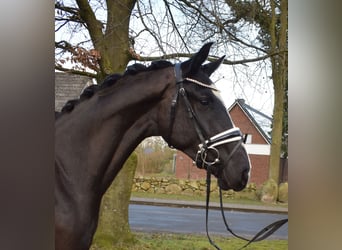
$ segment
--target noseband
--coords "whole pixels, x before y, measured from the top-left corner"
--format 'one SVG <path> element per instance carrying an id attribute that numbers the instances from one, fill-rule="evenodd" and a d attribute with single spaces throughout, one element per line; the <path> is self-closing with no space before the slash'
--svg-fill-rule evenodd
<path id="1" fill-rule="evenodd" d="M 234 142 L 238 142 L 230 153 L 228 159 L 230 160 L 234 153 L 243 141 L 243 137 L 240 129 L 236 127 L 229 129 L 209 138 L 205 140 L 204 131 L 195 113 L 187 96 L 186 90 L 183 85 L 184 81 L 188 81 L 204 87 L 212 89 L 218 91 L 215 87 L 205 84 L 197 80 L 190 78 L 182 78 L 181 64 L 177 63 L 174 67 L 177 87 L 177 91 L 171 103 L 171 117 L 170 121 L 168 141 L 171 141 L 171 137 L 174 123 L 177 104 L 179 95 L 183 98 L 189 117 L 193 124 L 197 134 L 201 142 L 198 146 L 198 150 L 196 155 L 195 162 L 197 167 L 206 169 L 210 166 L 214 166 L 216 164 L 220 162 L 220 156 L 219 151 L 216 147 L 220 145 L 226 144 Z M 207 159 L 209 155 L 214 156 L 212 160 Z"/>

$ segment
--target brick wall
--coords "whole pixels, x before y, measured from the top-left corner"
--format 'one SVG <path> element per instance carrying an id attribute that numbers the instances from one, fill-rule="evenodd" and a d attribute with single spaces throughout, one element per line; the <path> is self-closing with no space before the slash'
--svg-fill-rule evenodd
<path id="1" fill-rule="evenodd" d="M 176 178 L 183 179 L 195 180 L 200 179 L 206 179 L 206 171 L 202 169 L 197 168 L 193 163 L 191 159 L 181 151 L 177 151 L 176 160 L 176 170 L 175 172 Z M 254 183 L 258 186 L 262 185 L 266 181 L 268 177 L 269 167 L 269 157 L 265 156 L 257 155 L 249 155 L 252 168 L 251 172 L 250 183 Z"/>
<path id="2" fill-rule="evenodd" d="M 249 182 L 251 183 L 255 183 L 258 186 L 262 185 L 268 178 L 269 168 L 269 156 L 257 155 L 249 155 L 252 168 Z"/>
<path id="3" fill-rule="evenodd" d="M 230 115 L 235 125 L 235 126 L 239 127 L 243 134 L 252 134 L 252 143 L 255 144 L 267 144 L 267 142 L 260 133 L 243 111 L 238 105 L 235 105 L 229 112 Z"/>

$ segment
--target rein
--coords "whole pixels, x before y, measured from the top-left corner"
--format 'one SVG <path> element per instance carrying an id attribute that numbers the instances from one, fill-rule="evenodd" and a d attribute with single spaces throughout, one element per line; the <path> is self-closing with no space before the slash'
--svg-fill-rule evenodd
<path id="1" fill-rule="evenodd" d="M 201 142 L 198 146 L 199 149 L 196 155 L 195 162 L 198 167 L 207 171 L 206 180 L 206 231 L 207 237 L 211 245 L 215 247 L 217 250 L 221 250 L 210 237 L 208 227 L 209 204 L 210 200 L 210 191 L 212 168 L 215 164 L 219 163 L 220 159 L 219 151 L 216 146 L 233 142 L 237 142 L 233 149 L 228 156 L 228 162 L 240 145 L 245 141 L 239 128 L 235 127 L 222 132 L 206 140 L 204 134 L 203 129 L 200 124 L 188 98 L 187 97 L 183 84 L 185 80 L 199 85 L 208 88 L 218 91 L 215 87 L 210 86 L 194 79 L 188 78 L 183 79 L 182 75 L 181 64 L 177 63 L 174 68 L 175 72 L 176 82 L 178 89 L 171 103 L 171 114 L 169 128 L 168 141 L 171 142 L 171 138 L 175 116 L 179 96 L 180 94 L 185 103 L 189 117 L 192 121 L 197 134 Z M 219 187 L 220 204 L 220 208 L 224 223 L 228 232 L 229 232 L 234 236 L 247 242 L 241 249 L 245 248 L 250 244 L 254 242 L 260 241 L 268 237 L 281 227 L 283 225 L 288 222 L 288 219 L 279 220 L 267 226 L 258 232 L 252 239 L 248 239 L 237 234 L 229 227 L 224 212 L 222 198 L 222 191 Z M 214 160 L 208 161 L 207 158 L 209 152 L 211 152 L 215 155 Z M 172 147 L 172 146 L 169 142 L 169 146 Z"/>
<path id="2" fill-rule="evenodd" d="M 249 239 L 246 238 L 235 233 L 229 226 L 224 213 L 222 197 L 222 191 L 220 187 L 219 189 L 220 205 L 221 214 L 227 231 L 237 238 L 248 242 L 242 247 L 238 249 L 242 249 L 245 248 L 249 245 L 254 242 L 257 242 L 265 239 L 271 235 L 276 231 L 283 225 L 288 222 L 288 219 L 284 219 L 276 221 L 270 224 L 259 231 L 253 238 Z M 207 173 L 206 184 L 207 184 L 206 191 L 206 231 L 207 237 L 211 245 L 215 247 L 217 250 L 221 250 L 210 237 L 208 229 L 208 221 L 209 209 L 210 195 L 211 173 L 211 167 L 210 165 L 207 169 Z"/>

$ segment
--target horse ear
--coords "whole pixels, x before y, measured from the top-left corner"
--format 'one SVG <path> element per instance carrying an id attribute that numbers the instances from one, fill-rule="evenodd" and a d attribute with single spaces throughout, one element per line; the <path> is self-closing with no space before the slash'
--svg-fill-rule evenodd
<path id="1" fill-rule="evenodd" d="M 213 62 L 209 63 L 206 64 L 202 66 L 202 70 L 209 76 L 220 66 L 223 61 L 225 57 L 226 56 L 222 56 L 222 57 Z"/>
<path id="2" fill-rule="evenodd" d="M 209 52 L 211 45 L 212 47 L 213 42 L 212 42 L 205 44 L 199 51 L 187 61 L 183 63 L 182 64 L 182 68 L 183 72 L 187 74 L 190 73 L 196 73 L 200 68 L 203 62 L 207 59 Z"/>

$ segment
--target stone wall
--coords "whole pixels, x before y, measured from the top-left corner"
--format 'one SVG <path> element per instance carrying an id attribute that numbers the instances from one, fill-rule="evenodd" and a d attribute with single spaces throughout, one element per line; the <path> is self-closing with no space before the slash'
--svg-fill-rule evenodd
<path id="1" fill-rule="evenodd" d="M 136 177 L 133 181 L 132 192 L 143 192 L 169 194 L 176 194 L 204 196 L 206 195 L 206 182 L 204 179 L 198 180 L 192 180 L 171 178 L 143 177 Z M 258 191 L 255 184 L 252 183 L 247 185 L 247 186 L 244 190 L 239 192 L 235 192 L 231 190 L 223 191 L 223 196 L 227 198 L 243 198 L 247 199 L 258 200 Z M 211 185 L 211 194 L 215 196 L 219 194 L 219 191 L 216 178 L 212 178 Z"/>

